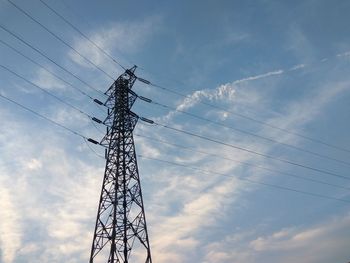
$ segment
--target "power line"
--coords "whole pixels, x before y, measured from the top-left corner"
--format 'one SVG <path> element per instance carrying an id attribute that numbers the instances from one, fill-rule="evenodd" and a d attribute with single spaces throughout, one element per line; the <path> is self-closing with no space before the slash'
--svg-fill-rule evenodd
<path id="1" fill-rule="evenodd" d="M 60 102 L 72 108 L 90 119 L 94 118 L 77 107 L 72 104 L 68 102 L 67 102 L 54 94 L 44 89 L 22 76 L 5 66 L 1 64 L 0 63 L 0 67 L 16 76 L 21 79 L 35 87 L 39 89 L 50 96 L 54 98 Z"/>
<path id="2" fill-rule="evenodd" d="M 350 202 L 350 201 L 343 199 L 336 198 L 318 194 L 313 193 L 299 190 L 282 186 L 270 184 L 268 183 L 257 181 L 245 178 L 231 176 L 226 174 L 219 173 L 202 169 L 196 167 L 192 167 L 187 165 L 171 162 L 154 158 L 147 157 L 140 155 L 138 157 L 145 159 L 153 160 L 165 163 L 183 167 L 211 174 L 215 174 L 223 176 L 232 177 L 241 180 L 246 181 L 251 183 L 263 185 L 276 188 L 283 190 L 291 191 L 300 193 L 313 196 L 318 197 L 334 200 L 345 202 Z M 55 125 L 60 127 L 72 133 L 73 134 L 82 138 L 86 141 L 89 141 L 89 138 L 55 121 L 27 107 L 4 95 L 0 94 L 0 97 L 30 112 L 35 115 L 40 117 Z"/>
<path id="3" fill-rule="evenodd" d="M 126 68 L 124 67 L 114 60 L 114 58 L 112 57 L 102 49 L 94 42 L 89 38 L 75 26 L 60 14 L 46 3 L 42 0 L 38 0 L 41 2 L 46 6 L 53 12 L 68 24 L 74 29 L 81 35 L 91 43 L 102 52 L 107 56 L 117 63 L 120 66 L 124 69 Z M 332 158 L 325 156 L 312 152 L 305 150 L 305 152 L 309 152 L 311 154 L 317 155 L 317 156 L 329 159 L 350 165 L 349 163 L 345 162 Z M 274 141 L 277 143 L 283 144 L 288 146 L 293 147 L 293 146 L 279 142 Z M 285 129 L 284 128 L 283 131 L 288 131 L 290 134 L 291 132 Z M 276 128 L 278 127 L 272 126 L 269 124 L 270 127 Z M 300 148 L 296 147 L 293 148 L 300 150 Z M 300 136 L 298 133 L 298 135 L 294 133 L 292 134 L 299 136 Z M 178 95 L 180 94 L 178 93 L 174 93 Z M 181 96 L 185 96 L 183 93 Z M 159 87 L 161 86 L 157 85 L 155 85 Z M 244 116 L 240 114 L 241 115 L 240 117 Z M 306 138 L 305 136 L 302 138 Z"/>
<path id="4" fill-rule="evenodd" d="M 192 147 L 177 144 L 171 143 L 167 141 L 156 139 L 156 138 L 138 134 L 134 133 L 134 136 L 140 137 L 149 140 L 166 145 L 170 145 L 170 146 L 189 151 L 221 159 L 236 162 L 234 163 L 239 163 L 244 165 L 254 167 L 263 170 L 295 178 L 306 181 L 314 182 L 317 183 L 343 189 L 350 190 L 350 188 L 345 186 L 338 185 L 310 178 L 308 178 L 294 174 L 278 170 L 273 169 L 266 167 L 243 161 L 241 161 L 226 157 L 225 156 L 207 152 L 206 151 L 196 150 Z"/>
<path id="5" fill-rule="evenodd" d="M 219 107 L 215 105 L 203 102 L 199 102 L 208 106 L 223 110 L 231 114 L 247 119 L 251 121 L 257 122 L 263 125 L 286 132 L 293 135 L 301 137 L 305 139 L 309 140 L 334 148 L 345 151 L 350 152 L 350 150 L 346 149 L 326 143 L 320 140 L 309 137 L 298 133 L 292 132 L 286 129 L 278 127 L 262 121 L 253 118 L 248 116 L 236 113 L 231 112 L 226 109 Z M 75 26 L 62 15 L 60 14 L 54 9 L 49 5 L 42 0 L 38 0 L 42 3 L 59 17 L 69 25 L 77 32 L 86 39 L 104 54 L 121 67 L 125 70 L 125 67 L 115 60 L 109 53 L 105 51 L 98 45 L 88 37 L 79 29 Z M 32 17 L 22 9 L 15 5 L 11 0 L 7 0 L 14 6 L 40 25 L 57 38 L 57 37 L 62 41 L 58 36 L 53 33 L 39 22 Z M 170 92 L 177 95 L 187 97 L 190 97 L 186 95 L 179 93 L 156 84 L 150 83 L 151 86 L 157 87 Z M 317 155 L 321 157 L 344 163 L 350 165 L 349 163 L 345 162 L 333 158 L 327 157 L 313 152 L 307 151 L 311 154 Z M 80 55 L 82 55 L 73 48 L 69 44 L 69 47 L 76 51 Z M 81 56 L 86 59 L 91 63 L 93 63 L 85 57 Z M 64 42 L 66 45 L 68 43 Z M 293 147 L 298 150 L 298 148 Z M 114 78 L 110 76 L 112 79 Z"/>
<path id="6" fill-rule="evenodd" d="M 232 147 L 252 153 L 260 155 L 264 157 L 273 159 L 288 163 L 290 164 L 299 166 L 304 168 L 309 169 L 316 171 L 326 173 L 324 172 L 326 171 L 315 168 L 299 164 L 291 161 L 278 158 L 268 155 L 259 153 L 251 150 L 225 143 L 220 142 L 200 135 L 198 135 L 181 130 L 164 125 L 158 124 L 159 123 L 156 124 L 169 129 L 170 129 L 183 132 L 189 135 L 195 136 L 204 139 L 209 140 L 213 142 L 224 144 L 224 145 Z M 79 112 L 85 115 L 91 119 L 92 119 L 92 117 L 78 108 L 71 104 L 65 101 L 53 94 L 40 87 L 22 76 L 21 76 L 8 68 L 2 65 L 0 65 L 1 67 L 34 86 L 38 88 L 44 92 L 55 98 L 61 102 L 73 108 Z M 348 179 L 350 179 L 346 177 L 333 174 L 335 173 L 325 172 L 328 174 L 332 174 L 332 175 Z"/>
<path id="7" fill-rule="evenodd" d="M 38 0 L 54 13 L 64 21 L 72 28 L 77 32 L 83 37 L 87 40 L 101 52 L 115 63 L 121 67 L 121 68 L 125 70 L 127 69 L 110 54 L 99 46 L 97 43 L 92 40 L 78 28 L 75 26 L 67 19 L 51 6 L 47 3 L 42 0 Z"/>
<path id="8" fill-rule="evenodd" d="M 83 135 L 66 126 L 55 121 L 39 113 L 28 107 L 27 107 L 20 103 L 0 93 L 0 97 L 15 105 L 20 107 L 33 114 L 44 119 L 52 124 L 60 127 L 70 132 L 75 135 L 80 137 L 83 138 L 89 149 L 94 152 L 97 156 L 104 159 L 104 157 L 100 155 L 93 149 L 92 149 L 88 143 L 94 141 L 94 140 Z"/>
<path id="9" fill-rule="evenodd" d="M 228 109 L 203 101 L 198 100 L 199 103 L 225 112 L 239 117 L 250 121 L 255 122 L 268 127 L 271 128 L 282 131 L 289 134 L 300 137 L 307 140 L 327 146 L 331 148 L 332 148 L 350 153 L 350 150 L 345 148 L 330 144 L 321 140 L 310 137 L 299 133 L 293 132 L 284 128 L 279 127 L 271 124 L 267 122 L 256 119 L 246 115 L 230 111 Z M 192 99 L 191 96 L 182 93 L 165 87 L 151 82 L 149 82 L 145 84 L 147 84 L 178 96 L 190 99 Z"/>
<path id="10" fill-rule="evenodd" d="M 63 0 L 61 1 L 64 6 L 64 8 L 70 12 L 80 20 L 80 22 L 87 25 L 87 27 L 92 28 L 96 25 L 94 25 L 92 24 L 90 20 L 85 17 L 80 13 L 80 14 L 71 6 L 73 5 L 68 4 L 67 1 Z M 136 65 L 136 63 L 135 63 L 131 61 L 125 57 L 123 59 L 131 65 Z M 122 53 L 118 47 L 116 46 L 112 47 L 116 49 L 120 52 L 121 53 Z M 139 69 L 144 69 L 139 65 L 137 63 L 138 70 Z"/>
<path id="11" fill-rule="evenodd" d="M 145 159 L 153 160 L 165 163 L 188 168 L 193 170 L 197 170 L 203 172 L 211 174 L 215 174 L 223 176 L 232 177 L 241 180 L 246 181 L 251 183 L 263 185 L 276 188 L 283 190 L 291 191 L 300 193 L 313 196 L 318 197 L 334 200 L 345 202 L 350 202 L 350 201 L 343 199 L 336 198 L 322 195 L 303 191 L 295 189 L 277 185 L 270 184 L 266 183 L 245 178 L 231 176 L 229 175 L 201 169 L 196 167 L 192 167 L 187 165 L 171 162 L 164 160 L 138 155 L 138 157 Z M 44 119 L 49 122 L 66 130 L 77 136 L 81 137 L 85 140 L 89 141 L 89 138 L 77 132 L 72 129 L 65 126 L 39 113 L 27 107 L 4 95 L 0 94 L 0 97 L 11 103 L 16 105 L 27 111 L 31 112 L 31 113 Z"/>
<path id="12" fill-rule="evenodd" d="M 9 48 L 18 54 L 22 56 L 44 70 L 52 75 L 66 84 L 78 91 L 83 95 L 87 97 L 92 100 L 94 100 L 95 99 L 79 88 L 75 86 L 61 77 L 56 74 L 52 71 L 48 69 L 48 68 L 37 62 L 23 53 L 17 49 L 13 47 L 7 43 L 0 39 L 0 43 L 1 43 Z"/>
<path id="13" fill-rule="evenodd" d="M 248 120 L 260 123 L 260 124 L 265 125 L 271 128 L 277 129 L 302 138 L 328 146 L 334 148 L 345 151 L 350 152 L 350 150 L 329 144 L 317 139 L 312 138 L 298 133 L 292 132 L 286 129 L 278 127 L 262 121 L 240 114 L 231 112 L 226 109 L 219 107 L 215 105 L 203 102 L 199 102 L 206 105 L 212 107 L 222 110 Z M 38 0 L 42 3 L 59 17 L 69 25 L 77 32 L 86 39 L 109 58 L 120 66 L 125 70 L 125 67 L 115 60 L 110 54 L 105 51 L 98 45 L 88 37 L 80 30 L 69 21 L 62 15 L 60 14 L 54 9 L 42 0 Z M 332 158 L 316 153 L 310 151 L 304 150 L 306 152 L 316 155 L 320 157 L 329 159 L 349 165 L 349 163 L 339 160 Z M 179 93 L 156 84 L 150 83 L 150 85 L 154 86 L 173 93 L 180 96 L 189 97 L 189 96 Z M 9 0 L 7 0 L 11 3 L 16 7 L 18 7 Z M 20 9 L 22 11 L 28 16 L 28 15 L 24 10 Z M 297 147 L 292 147 L 299 150 L 301 149 Z M 35 21 L 38 23 L 38 21 L 34 20 Z M 281 144 L 281 142 L 277 142 Z"/>
<path id="14" fill-rule="evenodd" d="M 18 9 L 23 12 L 34 21 L 38 23 L 42 26 L 47 30 L 49 30 L 46 27 L 41 24 L 36 20 L 33 18 L 27 13 L 12 2 L 9 0 L 8 1 Z M 78 108 L 77 110 L 84 114 L 85 113 L 81 112 Z M 71 105 L 71 104 L 67 104 L 70 105 L 71 107 L 75 107 Z M 282 160 L 280 159 L 275 159 L 278 160 Z M 43 91 L 47 92 L 44 90 L 43 90 Z M 257 154 L 256 151 L 255 154 Z M 267 157 L 269 158 L 270 158 L 272 157 Z M 51 30 L 50 32 L 52 33 Z M 321 156 L 323 155 L 318 155 Z M 168 126 L 167 128 L 169 128 Z M 264 156 L 266 157 L 268 156 Z M 336 160 L 335 158 L 334 160 Z M 286 161 L 285 159 L 284 161 Z M 338 159 L 337 161 L 339 161 Z"/>
<path id="15" fill-rule="evenodd" d="M 229 177 L 248 182 L 253 184 L 257 184 L 266 186 L 282 190 L 300 193 L 306 195 L 322 198 L 332 200 L 340 201 L 346 203 L 350 203 L 350 200 L 343 199 L 324 195 L 305 191 L 300 190 L 292 188 L 264 182 L 260 181 L 253 180 L 248 178 L 237 177 L 227 174 L 220 173 L 213 171 L 202 169 L 197 167 L 191 166 L 184 164 L 169 161 L 156 158 L 148 157 L 142 155 L 138 155 L 139 158 L 160 162 L 172 165 L 186 168 L 206 173 L 207 174 L 214 174 L 222 176 Z"/>
<path id="16" fill-rule="evenodd" d="M 104 96 L 106 96 L 102 91 L 95 88 L 85 81 L 64 67 L 59 64 L 55 61 L 49 57 L 44 53 L 26 41 L 24 39 L 2 25 L 0 23 L 0 28 L 1 28 L 12 36 L 14 37 L 21 42 L 41 55 L 61 69 L 81 82 L 91 89 L 95 91 Z"/>
<path id="17" fill-rule="evenodd" d="M 262 153 L 252 150 L 221 141 L 194 133 L 184 130 L 170 126 L 161 124 L 156 122 L 154 122 L 154 124 L 167 129 L 188 135 L 218 144 L 222 145 L 239 150 L 243 151 L 266 158 L 278 161 L 289 164 L 295 166 L 310 170 L 329 175 L 341 178 L 348 180 L 350 180 L 350 178 L 342 175 L 337 174 L 333 172 L 316 168 L 288 160 L 279 158 L 274 156 Z"/>
<path id="18" fill-rule="evenodd" d="M 44 119 L 49 122 L 66 130 L 77 136 L 81 137 L 81 138 L 89 140 L 87 137 L 77 132 L 72 129 L 65 126 L 43 115 L 33 110 L 6 96 L 0 93 L 0 97 L 6 100 L 11 103 L 16 105 L 27 111 L 31 112 L 31 113 Z"/>
<path id="19" fill-rule="evenodd" d="M 10 0 L 6 0 L 18 10 L 29 18 L 33 21 L 39 25 L 58 40 L 66 46 L 73 50 L 73 51 L 86 61 L 88 62 L 111 79 L 111 80 L 115 81 L 114 77 L 113 77 L 104 70 L 78 51 L 68 43 L 60 37 L 54 33 L 48 28 L 41 23 L 28 13 L 13 2 Z"/>
<path id="20" fill-rule="evenodd" d="M 174 107 L 157 102 L 156 102 L 152 100 L 147 102 L 149 102 L 149 103 L 168 109 L 184 114 L 197 119 L 211 123 L 215 125 L 223 127 L 248 135 L 261 139 L 262 139 L 278 144 L 297 150 L 303 152 L 322 158 L 326 159 L 340 163 L 350 166 L 350 163 L 345 161 L 341 160 L 331 157 L 315 152 L 286 143 L 279 141 L 254 133 L 244 130 L 230 126 L 226 125 L 221 122 L 214 121 L 197 115 L 186 111 L 180 110 Z"/>

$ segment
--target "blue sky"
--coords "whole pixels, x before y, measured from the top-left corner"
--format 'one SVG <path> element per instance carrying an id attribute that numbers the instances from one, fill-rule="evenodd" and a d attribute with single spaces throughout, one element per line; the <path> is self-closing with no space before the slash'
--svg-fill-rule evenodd
<path id="1" fill-rule="evenodd" d="M 350 178 L 349 171 L 350 54 L 349 1 L 341 1 L 173 1 L 62 1 L 44 0 L 127 68 L 138 64 L 137 75 L 172 90 L 185 94 L 185 98 L 136 81 L 134 91 L 157 102 L 239 129 L 325 156 L 321 157 L 193 118 L 180 113 L 138 100 L 132 109 L 135 113 L 155 121 L 234 145 Z M 245 182 L 242 178 L 350 201 L 348 179 L 299 167 L 165 129 L 139 122 L 135 130 L 136 152 L 145 157 L 166 160 L 228 175 L 224 176 L 172 165 L 144 158 L 138 159 L 153 258 L 154 262 L 184 263 L 188 262 L 235 263 L 276 262 L 324 263 L 349 261 L 350 223 L 349 203 L 327 199 Z M 103 149 L 86 143 L 80 138 L 0 98 L 0 262 L 88 262 L 100 189 L 105 162 L 95 154 L 103 154 Z M 114 82 L 5 1 L 0 1 L 0 24 L 16 34 L 97 90 L 105 91 Z M 86 136 L 97 140 L 103 138 L 104 126 L 94 126 L 87 117 L 0 67 L 0 93 Z M 91 115 L 103 119 L 104 111 L 82 94 L 0 43 L 0 64 Z M 51 12 L 38 0 L 14 2 L 116 79 L 123 70 Z M 25 45 L 0 28 L 0 39 L 91 96 L 103 100 L 102 96 Z M 138 135 L 190 147 L 192 151 L 153 141 Z M 241 118 L 237 113 L 283 129 L 287 132 Z M 345 149 L 341 150 L 291 134 L 296 133 Z M 227 110 L 209 107 L 203 103 L 216 105 Z M 301 176 L 307 180 L 288 176 L 284 173 Z M 324 182 L 338 187 L 313 182 L 309 179 Z M 283 172 L 275 173 L 256 166 Z M 243 165 L 238 162 L 248 162 L 254 166 Z"/>

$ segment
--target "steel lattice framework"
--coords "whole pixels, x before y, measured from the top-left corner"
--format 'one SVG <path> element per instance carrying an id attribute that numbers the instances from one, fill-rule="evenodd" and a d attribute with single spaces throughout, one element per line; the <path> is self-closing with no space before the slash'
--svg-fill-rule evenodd
<path id="1" fill-rule="evenodd" d="M 138 116 L 130 110 L 138 96 L 131 90 L 134 83 L 137 78 L 134 74 L 136 66 L 125 71 L 111 86 L 105 94 L 109 96 L 105 104 L 108 108 L 108 115 L 104 122 L 107 127 L 107 133 L 100 143 L 107 148 L 106 153 L 106 163 L 95 228 L 90 258 L 90 263 L 105 262 L 112 263 L 143 262 L 150 263 L 152 262 L 140 182 L 135 150 L 133 135 L 133 130 L 138 120 Z"/>

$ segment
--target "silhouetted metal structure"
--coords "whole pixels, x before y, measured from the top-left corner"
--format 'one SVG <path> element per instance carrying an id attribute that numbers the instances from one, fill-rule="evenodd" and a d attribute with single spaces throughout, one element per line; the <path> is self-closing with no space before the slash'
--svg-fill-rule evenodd
<path id="1" fill-rule="evenodd" d="M 106 163 L 95 228 L 90 258 L 90 263 L 96 262 L 121 263 L 152 262 L 142 195 L 139 175 L 133 136 L 133 130 L 138 120 L 138 116 L 130 110 L 135 101 L 137 96 L 131 89 L 137 77 L 135 75 L 136 65 L 134 67 L 125 71 L 112 85 L 105 93 L 109 97 L 104 104 L 108 107 L 108 115 L 104 122 L 107 127 L 107 132 L 100 144 L 106 147 Z"/>

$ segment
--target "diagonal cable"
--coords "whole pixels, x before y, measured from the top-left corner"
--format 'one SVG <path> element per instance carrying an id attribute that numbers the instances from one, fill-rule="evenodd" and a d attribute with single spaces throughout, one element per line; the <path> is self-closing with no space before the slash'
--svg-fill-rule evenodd
<path id="1" fill-rule="evenodd" d="M 56 10 L 51 6 L 49 4 L 42 0 L 38 0 L 59 17 L 84 38 L 88 41 L 94 46 L 107 57 L 122 68 L 122 69 L 126 70 L 126 68 L 119 62 L 109 53 L 103 49 L 94 41 L 85 34 L 78 28 L 74 25 L 66 18 L 62 15 Z"/>
<path id="2" fill-rule="evenodd" d="M 48 28 L 32 16 L 27 12 L 21 8 L 16 4 L 10 0 L 7 0 L 9 3 L 26 16 L 40 26 L 46 31 L 49 33 L 66 46 L 72 50 L 82 58 L 90 64 L 96 68 L 103 73 L 112 80 L 114 81 L 115 80 L 114 77 L 107 73 L 107 72 L 97 65 L 92 61 L 85 56 L 83 55 L 77 50 L 64 40 L 53 32 Z"/>
<path id="3" fill-rule="evenodd" d="M 285 129 L 269 123 L 246 115 L 231 111 L 223 107 L 219 106 L 203 101 L 198 100 L 199 103 L 210 107 L 216 109 L 223 111 L 226 113 L 245 119 L 259 124 L 264 126 L 278 130 L 304 139 L 316 143 L 324 145 L 328 147 L 350 153 L 349 149 L 331 144 L 319 139 L 318 139 Z M 149 82 L 145 84 L 158 88 L 162 90 L 176 95 L 182 97 L 190 99 L 192 99 L 192 97 L 183 93 L 170 89 L 160 85 Z"/>
<path id="4" fill-rule="evenodd" d="M 233 176 L 228 174 L 221 173 L 192 166 L 187 165 L 182 163 L 174 162 L 156 158 L 144 156 L 142 155 L 138 155 L 139 158 L 146 159 L 163 163 L 169 164 L 175 166 L 183 167 L 189 169 L 202 172 L 210 175 L 213 174 L 221 176 L 229 177 L 248 182 L 249 183 L 262 185 L 286 191 L 288 191 L 300 193 L 306 195 L 322 198 L 332 200 L 334 200 L 346 203 L 350 203 L 350 200 L 344 199 L 328 196 L 321 194 L 305 191 L 279 185 L 264 182 L 251 179 L 247 178 Z"/>
<path id="5" fill-rule="evenodd" d="M 172 110 L 197 119 L 211 123 L 215 125 L 230 129 L 237 132 L 241 133 L 261 139 L 266 140 L 270 142 L 282 145 L 293 149 L 313 155 L 321 158 L 326 159 L 340 163 L 350 166 L 350 163 L 345 161 L 341 160 L 325 155 L 306 149 L 290 144 L 286 143 L 267 137 L 251 132 L 241 129 L 226 125 L 222 122 L 214 121 L 197 115 L 186 111 L 180 110 L 174 107 L 157 102 L 153 101 L 150 101 L 150 103 L 164 108 Z"/>
<path id="6" fill-rule="evenodd" d="M 66 130 L 75 135 L 87 140 L 90 139 L 78 132 L 77 132 L 72 129 L 65 126 L 35 111 L 30 108 L 25 106 L 14 100 L 0 93 L 0 97 L 9 102 L 16 105 L 25 110 L 30 112 L 35 115 L 43 119 L 44 119 L 52 124 L 60 127 Z"/>
<path id="7" fill-rule="evenodd" d="M 345 186 L 329 183 L 328 182 L 315 179 L 309 178 L 279 170 L 273 169 L 252 163 L 238 160 L 221 155 L 204 151 L 200 150 L 196 150 L 194 147 L 186 146 L 174 143 L 169 142 L 164 140 L 160 140 L 153 137 L 143 135 L 135 133 L 134 132 L 134 136 L 144 138 L 148 140 L 163 144 L 163 145 L 167 145 L 188 151 L 201 154 L 204 155 L 213 157 L 224 160 L 230 161 L 241 164 L 247 166 L 253 167 L 270 172 L 295 178 L 306 181 L 308 181 L 325 185 L 331 186 L 337 188 L 348 190 L 350 190 L 350 188 Z"/>
<path id="8" fill-rule="evenodd" d="M 54 98 L 63 104 L 64 104 L 72 108 L 90 119 L 92 119 L 92 116 L 91 116 L 80 109 L 72 104 L 64 100 L 52 93 L 30 81 L 24 77 L 20 75 L 12 70 L 5 66 L 0 64 L 0 67 L 14 75 L 19 78 L 23 80 L 33 86 L 39 89 L 48 95 Z"/>
<path id="9" fill-rule="evenodd" d="M 192 132 L 177 128 L 168 125 L 164 125 L 160 123 L 154 122 L 154 124 L 159 126 L 176 132 L 185 134 L 194 137 L 204 140 L 208 141 L 228 147 L 247 152 L 256 155 L 269 159 L 274 160 L 285 163 L 295 166 L 310 170 L 321 173 L 349 180 L 350 180 L 350 177 L 345 176 L 326 170 L 324 170 L 303 164 L 292 161 L 285 159 L 280 158 L 267 154 L 259 152 L 249 149 L 245 148 L 225 142 L 212 138 L 211 138 L 197 134 Z"/>
<path id="10" fill-rule="evenodd" d="M 102 91 L 95 88 L 85 81 L 75 74 L 74 74 L 70 71 L 49 57 L 44 53 L 37 48 L 32 45 L 26 41 L 21 37 L 16 34 L 12 31 L 8 29 L 4 26 L 0 24 L 0 28 L 2 29 L 15 38 L 44 57 L 48 60 L 67 73 L 81 82 L 91 89 L 97 92 L 101 95 L 106 96 Z"/>

